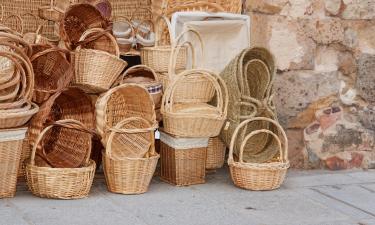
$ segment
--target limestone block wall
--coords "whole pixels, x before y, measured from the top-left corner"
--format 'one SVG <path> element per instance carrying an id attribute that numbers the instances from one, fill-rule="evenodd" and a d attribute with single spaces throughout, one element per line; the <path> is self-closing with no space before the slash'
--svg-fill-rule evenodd
<path id="1" fill-rule="evenodd" d="M 347 169 L 356 167 L 369 168 L 374 167 L 375 161 L 375 0 L 247 0 L 245 4 L 245 11 L 251 16 L 252 24 L 252 33 L 251 42 L 253 46 L 261 46 L 269 48 L 276 57 L 278 73 L 275 82 L 275 103 L 278 109 L 279 119 L 287 130 L 290 141 L 290 158 L 293 167 L 309 168 Z"/>

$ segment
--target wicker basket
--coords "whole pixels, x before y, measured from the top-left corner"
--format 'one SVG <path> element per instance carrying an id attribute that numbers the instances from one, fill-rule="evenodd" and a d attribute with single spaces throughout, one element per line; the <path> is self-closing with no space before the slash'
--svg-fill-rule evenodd
<path id="1" fill-rule="evenodd" d="M 156 109 L 159 109 L 161 104 L 162 94 L 163 96 L 162 89 L 163 91 L 162 84 L 157 75 L 153 69 L 145 65 L 137 65 L 127 69 L 125 73 L 119 78 L 121 78 L 119 83 L 121 84 L 128 83 L 135 83 L 145 87 L 148 91 L 152 97 Z"/>
<path id="2" fill-rule="evenodd" d="M 120 16 L 115 18 L 115 21 L 113 27 L 113 31 L 116 38 L 117 43 L 121 52 L 121 54 L 125 55 L 130 54 L 132 53 L 136 43 L 135 35 L 135 31 L 133 26 L 131 22 L 128 18 Z"/>
<path id="3" fill-rule="evenodd" d="M 9 28 L 15 31 L 20 34 L 23 34 L 24 30 L 23 29 L 23 22 L 22 18 L 18 15 L 14 14 L 11 14 L 2 20 L 2 24 L 3 24 Z"/>
<path id="4" fill-rule="evenodd" d="M 60 24 L 60 35 L 66 44 L 69 49 L 72 49 L 80 39 L 82 35 L 87 29 L 94 28 L 100 28 L 107 29 L 109 25 L 108 21 L 103 17 L 99 10 L 98 10 L 91 4 L 82 3 L 80 4 L 75 4 L 70 6 L 66 11 L 62 20 Z"/>
<path id="5" fill-rule="evenodd" d="M 31 121 L 28 134 L 29 141 L 31 145 L 34 145 L 37 138 L 40 133 L 50 122 L 67 119 L 73 119 L 83 123 L 84 126 L 91 130 L 95 129 L 94 107 L 89 96 L 88 96 L 79 89 L 69 88 L 63 92 L 52 95 L 41 107 L 39 113 L 35 115 Z M 91 134 L 70 129 L 57 127 L 45 135 L 44 142 L 57 143 L 56 145 L 48 146 L 47 159 L 56 167 L 78 167 L 82 162 L 91 144 Z M 74 151 L 75 158 L 64 158 L 65 154 L 69 154 Z M 37 154 L 42 155 L 43 150 L 39 145 Z M 73 139 L 71 135 L 77 135 Z"/>
<path id="6" fill-rule="evenodd" d="M 209 139 L 207 150 L 206 163 L 206 169 L 211 170 L 222 168 L 224 164 L 225 159 L 226 147 L 222 140 L 218 137 L 214 137 Z"/>
<path id="7" fill-rule="evenodd" d="M 120 122 L 116 125 L 108 137 L 108 141 L 106 144 L 106 149 L 103 155 L 103 164 L 108 190 L 115 193 L 128 194 L 141 194 L 147 192 L 150 183 L 156 168 L 157 163 L 160 156 L 155 152 L 154 139 L 154 128 L 152 126 L 147 129 L 139 129 L 139 128 L 122 130 L 124 125 L 131 120 L 139 121 L 140 118 L 136 118 L 132 117 Z M 112 148 L 115 135 L 118 131 L 122 133 L 126 132 L 133 133 L 146 132 L 151 134 L 151 145 L 148 146 L 148 151 L 144 158 L 138 157 L 140 158 L 126 157 L 127 153 L 122 153 L 118 151 L 114 152 Z M 131 145 L 135 143 L 124 142 L 124 150 L 127 150 L 126 145 Z"/>
<path id="8" fill-rule="evenodd" d="M 19 167 L 18 172 L 18 178 L 24 178 L 25 176 L 25 166 L 26 160 L 30 158 L 31 154 L 31 147 L 29 143 L 28 138 L 27 139 L 28 134 L 26 132 L 25 138 L 22 143 L 22 149 L 21 154 Z"/>
<path id="9" fill-rule="evenodd" d="M 0 129 L 10 128 L 22 126 L 26 124 L 32 117 L 34 115 L 39 111 L 39 107 L 34 103 L 25 102 L 21 108 L 4 110 L 0 110 Z"/>
<path id="10" fill-rule="evenodd" d="M 112 13 L 112 8 L 111 4 L 109 0 L 81 0 L 81 2 L 83 2 L 91 4 L 97 8 L 106 19 L 111 19 Z"/>
<path id="11" fill-rule="evenodd" d="M 151 5 L 151 0 L 126 0 L 128 1 L 120 0 L 110 0 L 112 7 L 113 13 L 112 11 L 113 17 L 124 16 L 128 18 L 134 17 L 140 19 L 150 19 L 153 17 L 150 13 Z"/>
<path id="12" fill-rule="evenodd" d="M 60 22 L 64 15 L 64 11 L 65 10 L 61 9 L 54 4 L 55 1 L 54 0 L 50 0 L 50 4 L 41 6 L 38 9 L 38 14 L 40 18 L 44 19 L 49 21 Z"/>
<path id="13" fill-rule="evenodd" d="M 137 49 L 141 48 L 142 47 L 151 47 L 155 45 L 155 29 L 154 24 L 152 20 L 142 20 L 144 21 L 139 21 L 135 28 L 135 34 L 137 45 Z M 133 23 L 134 25 L 134 20 Z"/>
<path id="14" fill-rule="evenodd" d="M 179 186 L 184 186 L 197 184 L 201 184 L 205 182 L 205 173 L 206 153 L 208 142 L 208 138 L 182 138 L 174 137 L 160 131 L 160 144 L 161 166 L 160 176 L 162 180 L 168 183 Z"/>
<path id="15" fill-rule="evenodd" d="M 193 70 L 200 73 L 202 77 L 207 78 L 213 85 L 216 91 L 217 102 L 216 107 L 205 103 L 174 103 L 174 96 L 178 85 L 183 84 L 185 80 L 193 78 L 195 73 L 191 73 L 188 71 L 182 72 L 172 84 L 168 88 L 163 97 L 162 102 L 161 111 L 163 115 L 163 121 L 165 132 L 182 137 L 213 137 L 218 136 L 226 119 L 227 114 L 228 96 L 226 85 L 222 79 L 215 74 L 205 70 Z"/>
<path id="16" fill-rule="evenodd" d="M 120 56 L 120 52 L 119 47 L 113 35 L 109 33 L 109 31 L 104 30 L 101 28 L 93 28 L 86 30 L 81 37 L 79 42 L 76 44 L 78 45 L 85 49 L 91 49 L 104 51 L 118 57 Z"/>
<path id="17" fill-rule="evenodd" d="M 34 32 L 30 32 L 23 35 L 23 38 L 27 43 L 32 44 L 43 44 L 56 46 L 59 44 L 60 38 L 60 37 L 55 34 L 42 34 L 42 33 L 44 26 L 45 25 L 39 25 L 37 30 Z"/>
<path id="18" fill-rule="evenodd" d="M 102 142 L 104 146 L 107 142 L 107 138 L 110 132 L 109 129 L 114 127 L 121 121 L 127 118 L 134 117 L 141 117 L 155 124 L 156 124 L 156 117 L 152 98 L 146 89 L 140 85 L 134 84 L 124 84 L 117 87 L 113 88 L 98 98 L 96 105 L 96 124 L 98 132 L 102 138 Z"/>
<path id="19" fill-rule="evenodd" d="M 33 147 L 30 161 L 26 166 L 26 174 L 27 184 L 30 190 L 34 195 L 45 198 L 64 199 L 77 199 L 87 197 L 91 188 L 94 177 L 96 167 L 95 162 L 89 159 L 90 153 L 86 156 L 84 165 L 79 168 L 56 168 L 42 167 L 35 165 L 35 159 L 38 143 L 42 140 L 44 135 L 54 126 L 64 126 L 71 127 L 71 129 L 78 129 L 75 126 L 80 123 L 72 122 L 75 120 L 62 120 L 45 128 L 38 137 Z M 48 145 L 44 146 L 48 148 Z"/>
<path id="20" fill-rule="evenodd" d="M 53 94 L 67 87 L 72 79 L 73 77 L 73 68 L 69 60 L 70 59 L 69 52 L 66 50 L 57 47 L 55 48 L 51 48 L 33 55 L 31 59 L 35 75 L 35 81 L 33 101 L 40 104 L 47 100 Z"/>
<path id="21" fill-rule="evenodd" d="M 0 192 L 0 198 L 14 197 L 16 190 L 17 177 L 19 168 L 23 140 L 27 131 L 27 128 L 15 128 L 17 129 L 0 130 Z"/>
<path id="22" fill-rule="evenodd" d="M 268 118 L 260 117 L 256 117 L 254 118 L 243 121 L 236 129 L 231 140 L 228 162 L 232 179 L 235 185 L 241 188 L 252 190 L 273 190 L 279 188 L 283 182 L 285 178 L 288 167 L 289 169 L 288 152 L 288 140 L 282 127 L 275 121 Z M 243 152 L 247 141 L 248 141 L 253 137 L 259 134 L 263 134 L 264 133 L 270 135 L 277 141 L 280 153 L 279 158 L 267 163 L 247 163 L 243 162 Z M 272 124 L 278 128 L 278 135 L 271 131 L 263 129 L 254 131 L 246 136 L 241 144 L 241 146 L 238 160 L 233 159 L 234 151 L 234 147 L 241 129 L 250 123 L 256 121 L 266 121 Z M 280 141 L 279 135 L 282 135 L 283 142 Z"/>
<path id="23" fill-rule="evenodd" d="M 163 20 L 167 24 L 169 35 L 170 33 L 170 23 L 167 18 L 163 16 L 164 17 L 159 17 L 156 23 L 156 28 L 155 47 L 145 47 L 140 49 L 140 52 L 142 63 L 150 67 L 155 70 L 155 72 L 161 73 L 165 73 L 169 71 L 170 60 L 172 53 L 172 45 L 160 45 L 161 33 L 160 27 Z M 187 48 L 182 48 L 178 55 L 177 53 L 175 66 L 176 70 L 181 70 L 185 69 L 186 65 L 187 55 Z M 174 42 L 171 43 L 174 45 Z"/>

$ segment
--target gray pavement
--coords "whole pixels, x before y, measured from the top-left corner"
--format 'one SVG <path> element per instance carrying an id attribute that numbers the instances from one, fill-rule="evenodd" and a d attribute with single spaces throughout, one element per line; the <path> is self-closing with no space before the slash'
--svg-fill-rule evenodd
<path id="1" fill-rule="evenodd" d="M 226 167 L 214 173 L 208 174 L 206 184 L 187 187 L 177 187 L 161 182 L 158 178 L 154 178 L 147 193 L 142 195 L 130 196 L 109 193 L 106 189 L 105 182 L 102 175 L 98 174 L 89 197 L 81 200 L 55 200 L 43 199 L 33 196 L 27 189 L 24 183 L 19 186 L 16 198 L 0 200 L 0 225 L 122 225 L 126 224 L 135 225 L 253 225 L 375 225 L 375 171 L 350 171 L 340 172 L 318 171 L 290 171 L 286 181 L 280 190 L 265 192 L 254 192 L 239 189 L 233 186 Z"/>

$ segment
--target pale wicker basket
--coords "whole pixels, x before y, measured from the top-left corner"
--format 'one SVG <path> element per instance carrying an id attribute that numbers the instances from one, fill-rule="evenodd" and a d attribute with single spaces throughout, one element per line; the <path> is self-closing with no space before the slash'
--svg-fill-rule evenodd
<path id="1" fill-rule="evenodd" d="M 207 150 L 206 161 L 206 169 L 211 170 L 222 168 L 224 164 L 225 159 L 226 147 L 222 140 L 218 137 L 214 137 L 209 139 Z"/>

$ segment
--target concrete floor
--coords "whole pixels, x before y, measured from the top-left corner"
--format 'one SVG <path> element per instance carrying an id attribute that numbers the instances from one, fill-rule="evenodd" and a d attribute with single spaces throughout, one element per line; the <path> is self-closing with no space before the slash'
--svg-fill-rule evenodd
<path id="1" fill-rule="evenodd" d="M 35 197 L 28 191 L 25 185 L 21 184 L 15 198 L 0 200 L 0 225 L 121 225 L 125 224 L 134 225 L 181 225 L 185 224 L 194 225 L 277 225 L 375 225 L 375 171 L 352 171 L 342 172 L 314 171 L 289 171 L 287 180 L 281 189 L 269 192 L 254 192 L 242 190 L 233 186 L 229 177 L 227 169 L 223 169 L 208 175 L 206 184 L 179 188 L 161 182 L 158 178 L 154 178 L 148 193 L 135 196 L 126 196 L 107 192 L 103 177 L 98 175 L 89 197 L 81 200 L 52 200 Z"/>

